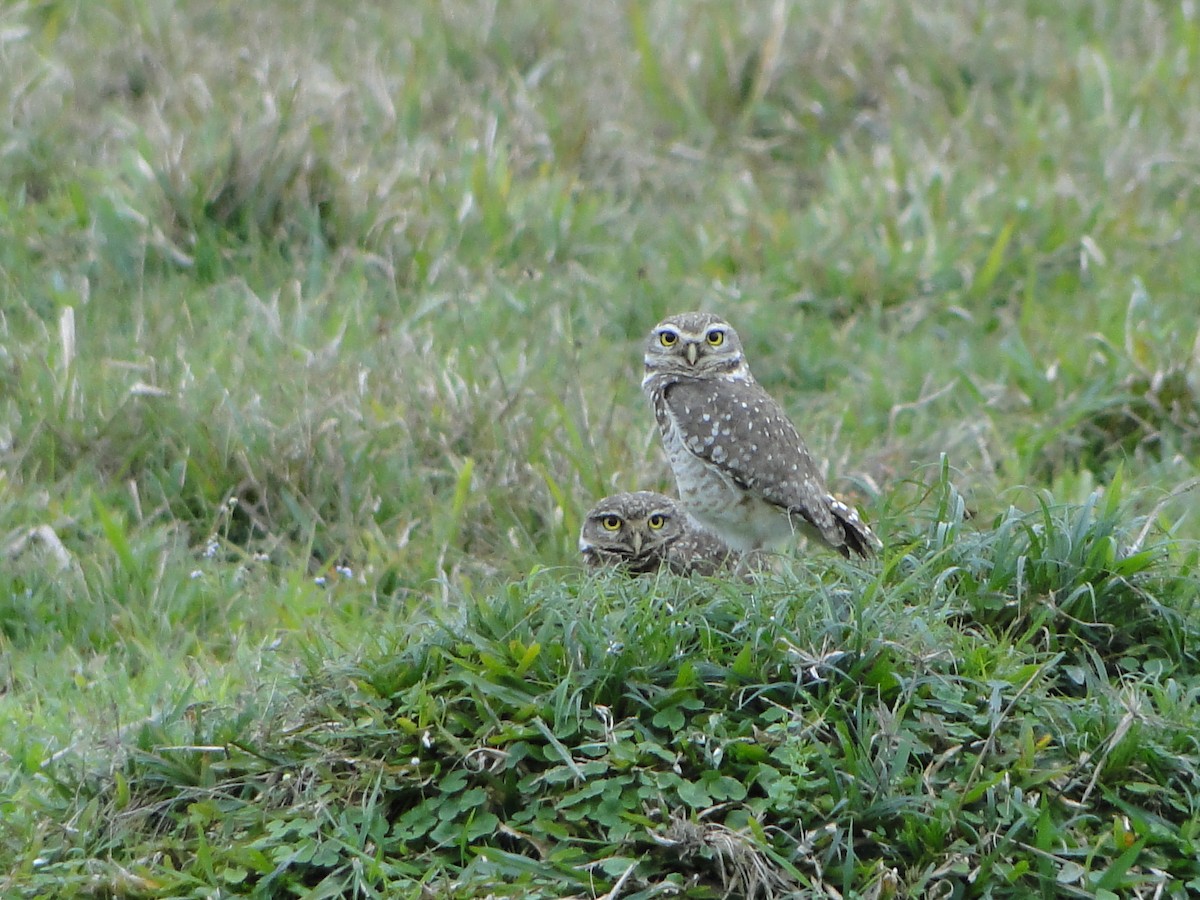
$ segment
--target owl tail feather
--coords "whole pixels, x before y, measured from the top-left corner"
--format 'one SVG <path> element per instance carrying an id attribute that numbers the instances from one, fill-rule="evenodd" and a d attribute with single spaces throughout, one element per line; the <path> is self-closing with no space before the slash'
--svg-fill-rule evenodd
<path id="1" fill-rule="evenodd" d="M 836 548 L 846 559 L 853 553 L 863 558 L 868 558 L 874 555 L 880 546 L 880 541 L 861 519 L 856 511 L 831 495 L 828 497 L 830 509 L 845 540 Z"/>

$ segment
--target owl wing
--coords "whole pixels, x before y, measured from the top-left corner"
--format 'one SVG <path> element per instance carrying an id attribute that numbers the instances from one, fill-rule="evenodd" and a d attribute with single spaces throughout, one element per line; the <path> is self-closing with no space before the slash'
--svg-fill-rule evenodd
<path id="1" fill-rule="evenodd" d="M 830 495 L 802 438 L 779 404 L 756 383 L 720 381 L 679 380 L 663 391 L 664 403 L 688 450 L 714 467 L 741 486 L 759 495 L 766 501 L 804 519 L 827 544 L 845 554 L 852 550 L 864 556 L 869 554 L 875 538 L 852 510 Z"/>

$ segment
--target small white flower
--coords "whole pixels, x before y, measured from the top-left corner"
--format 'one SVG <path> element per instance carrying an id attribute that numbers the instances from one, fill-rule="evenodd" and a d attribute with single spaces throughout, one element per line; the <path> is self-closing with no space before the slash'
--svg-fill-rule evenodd
<path id="1" fill-rule="evenodd" d="M 195 580 L 201 578 L 203 573 L 200 569 L 196 569 L 191 571 L 189 576 L 191 580 Z"/>
<path id="2" fill-rule="evenodd" d="M 318 576 L 314 578 L 314 583 L 319 586 L 323 586 L 326 584 L 326 580 L 325 576 Z"/>
<path id="3" fill-rule="evenodd" d="M 209 540 L 206 545 L 203 554 L 205 558 L 210 559 L 214 558 L 219 549 L 219 544 L 215 538 Z"/>
<path id="4" fill-rule="evenodd" d="M 353 578 L 353 571 L 350 567 L 342 565 L 335 566 L 335 571 L 341 576 L 347 578 Z"/>

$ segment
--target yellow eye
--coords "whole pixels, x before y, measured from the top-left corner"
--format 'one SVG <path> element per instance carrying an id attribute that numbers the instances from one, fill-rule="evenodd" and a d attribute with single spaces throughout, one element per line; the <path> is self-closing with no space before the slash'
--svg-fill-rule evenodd
<path id="1" fill-rule="evenodd" d="M 708 331 L 706 335 L 707 342 L 710 346 L 719 347 L 724 343 L 725 337 L 725 330 L 718 328 L 713 328 Z"/>
<path id="2" fill-rule="evenodd" d="M 601 524 L 604 529 L 610 531 L 616 531 L 620 529 L 622 523 L 620 517 L 614 514 L 605 515 L 601 520 Z"/>
<path id="3" fill-rule="evenodd" d="M 679 338 L 678 334 L 675 331 L 665 330 L 659 333 L 659 342 L 661 346 L 670 348 L 675 345 Z"/>
<path id="4" fill-rule="evenodd" d="M 653 530 L 660 530 L 666 525 L 666 517 L 662 514 L 655 513 L 648 517 L 647 522 L 648 527 Z"/>

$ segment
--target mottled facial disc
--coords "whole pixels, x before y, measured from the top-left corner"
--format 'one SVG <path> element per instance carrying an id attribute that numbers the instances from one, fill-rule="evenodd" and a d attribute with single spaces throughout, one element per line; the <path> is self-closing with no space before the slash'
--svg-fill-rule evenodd
<path id="1" fill-rule="evenodd" d="M 661 322 L 653 329 L 647 343 L 644 358 L 647 376 L 657 373 L 672 372 L 691 377 L 723 377 L 741 380 L 750 379 L 749 371 L 745 364 L 741 343 L 736 331 L 726 322 L 714 314 L 697 312 L 671 316 Z"/>
<path id="2" fill-rule="evenodd" d="M 644 574 L 666 569 L 678 574 L 712 574 L 724 566 L 731 556 L 730 548 L 713 535 L 703 530 L 669 497 L 654 492 L 641 491 L 614 495 L 604 498 L 586 515 L 580 536 L 579 546 L 585 562 L 592 569 L 617 568 L 632 574 Z"/>
<path id="3" fill-rule="evenodd" d="M 663 547 L 679 536 L 681 529 L 681 514 L 672 499 L 649 491 L 613 495 L 602 500 L 587 515 L 580 535 L 580 548 L 587 556 L 588 552 L 609 554 L 630 561 L 644 560 L 661 555 Z"/>

